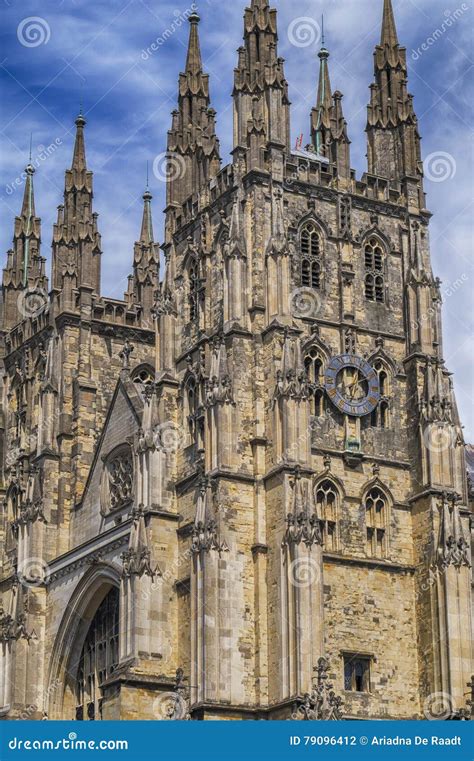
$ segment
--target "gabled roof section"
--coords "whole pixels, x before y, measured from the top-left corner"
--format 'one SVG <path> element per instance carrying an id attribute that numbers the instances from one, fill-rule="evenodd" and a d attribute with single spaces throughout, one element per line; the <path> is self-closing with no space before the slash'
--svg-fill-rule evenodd
<path id="1" fill-rule="evenodd" d="M 94 456 L 88 476 L 81 503 L 85 500 L 89 486 L 99 460 L 102 455 L 107 454 L 108 446 L 107 448 L 108 435 L 112 427 L 116 425 L 119 429 L 123 424 L 123 411 L 120 411 L 119 406 L 123 408 L 124 403 L 131 412 L 136 425 L 134 428 L 130 429 L 130 425 L 127 425 L 124 430 L 123 442 L 118 442 L 126 444 L 129 438 L 141 428 L 143 420 L 144 407 L 144 403 L 137 386 L 129 377 L 120 377 L 118 381 L 110 403 L 105 421 L 95 449 Z M 117 446 L 117 440 L 114 435 L 114 446 Z"/>

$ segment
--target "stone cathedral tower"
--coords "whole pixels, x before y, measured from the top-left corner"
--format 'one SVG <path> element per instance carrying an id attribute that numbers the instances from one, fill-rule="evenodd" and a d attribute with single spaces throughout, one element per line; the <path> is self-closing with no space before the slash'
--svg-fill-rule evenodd
<path id="1" fill-rule="evenodd" d="M 27 167 L 24 200 L 3 277 L 2 476 L 0 655 L 0 714 L 7 718 L 122 719 L 453 718 L 467 716 L 472 665 L 470 526 L 462 431 L 441 340 L 440 283 L 432 274 L 419 136 L 412 96 L 407 93 L 406 52 L 398 41 L 391 0 L 384 0 L 381 40 L 376 47 L 367 124 L 368 172 L 358 180 L 350 164 L 350 142 L 340 92 L 331 89 L 328 49 L 321 49 L 318 95 L 308 120 L 309 146 L 291 150 L 289 91 L 277 42 L 277 12 L 264 0 L 252 0 L 244 15 L 244 37 L 234 73 L 234 144 L 231 163 L 223 167 L 199 41 L 199 16 L 191 13 L 188 53 L 168 136 L 169 169 L 162 278 L 151 216 L 151 193 L 145 190 L 142 230 L 133 252 L 133 271 L 123 300 L 105 298 L 100 292 L 101 245 L 98 216 L 93 210 L 93 178 L 86 161 L 84 116 L 79 115 L 73 157 L 53 234 L 52 277 L 48 287 L 33 194 L 33 167 Z"/>

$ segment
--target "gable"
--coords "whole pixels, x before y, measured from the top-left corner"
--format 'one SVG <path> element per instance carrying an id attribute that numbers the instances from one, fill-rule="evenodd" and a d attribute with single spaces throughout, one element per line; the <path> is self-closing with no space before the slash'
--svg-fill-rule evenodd
<path id="1" fill-rule="evenodd" d="M 122 447 L 126 448 L 131 444 L 141 425 L 142 404 L 137 390 L 133 383 L 126 383 L 119 381 L 110 405 L 106 420 L 98 442 L 91 468 L 84 492 L 82 501 L 75 511 L 72 523 L 72 538 L 73 546 L 77 546 L 114 526 L 114 519 L 108 520 L 101 509 L 102 485 L 104 469 L 104 463 L 110 454 Z M 134 465 L 134 474 L 137 469 Z"/>

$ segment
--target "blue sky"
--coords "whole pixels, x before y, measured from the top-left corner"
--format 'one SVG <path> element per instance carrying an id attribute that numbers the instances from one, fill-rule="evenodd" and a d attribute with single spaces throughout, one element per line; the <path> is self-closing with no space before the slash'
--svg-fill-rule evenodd
<path id="1" fill-rule="evenodd" d="M 71 161 L 74 122 L 81 98 L 87 120 L 86 139 L 88 166 L 94 171 L 95 201 L 103 243 L 103 294 L 122 298 L 132 261 L 133 244 L 139 233 L 146 166 L 165 150 L 171 110 L 175 107 L 178 75 L 184 64 L 188 32 L 185 16 L 192 6 L 184 0 L 41 0 L 4 0 L 1 36 L 3 54 L 0 69 L 2 85 L 0 202 L 2 211 L 1 244 L 3 253 L 10 247 L 14 215 L 19 212 L 23 190 L 21 174 L 27 159 L 31 131 L 33 159 L 40 163 L 35 176 L 36 212 L 42 219 L 43 255 L 49 258 L 52 225 L 63 193 L 64 171 Z M 468 439 L 474 441 L 473 396 L 473 302 L 472 211 L 473 141 L 472 116 L 472 2 L 436 0 L 393 0 L 400 42 L 407 47 L 409 90 L 413 92 L 421 129 L 423 157 L 429 157 L 426 185 L 429 209 L 434 213 L 431 228 L 433 268 L 443 282 L 445 355 L 448 368 L 454 372 L 456 392 Z M 316 94 L 321 12 L 325 19 L 326 43 L 331 52 L 330 65 L 332 87 L 344 92 L 344 109 L 352 142 L 352 164 L 359 177 L 366 168 L 365 119 L 373 68 L 373 47 L 379 41 L 382 0 L 277 0 L 280 54 L 284 56 L 292 103 L 292 142 L 302 133 L 307 141 L 309 116 Z M 205 68 L 210 74 L 211 94 L 224 163 L 228 162 L 232 139 L 232 80 L 237 48 L 241 43 L 244 1 L 203 0 L 199 3 L 201 44 Z M 151 172 L 155 237 L 162 241 L 164 183 Z"/>

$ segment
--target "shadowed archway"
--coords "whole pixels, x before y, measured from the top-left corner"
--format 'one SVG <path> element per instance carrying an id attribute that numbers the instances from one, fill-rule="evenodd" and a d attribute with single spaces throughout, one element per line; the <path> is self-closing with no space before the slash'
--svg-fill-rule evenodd
<path id="1" fill-rule="evenodd" d="M 77 701 L 77 678 L 82 659 L 83 646 L 95 616 L 101 605 L 112 590 L 120 588 L 120 570 L 117 566 L 106 563 L 97 563 L 82 578 L 71 596 L 60 624 L 52 652 L 46 700 L 48 717 L 55 720 L 70 720 L 75 718 Z"/>

